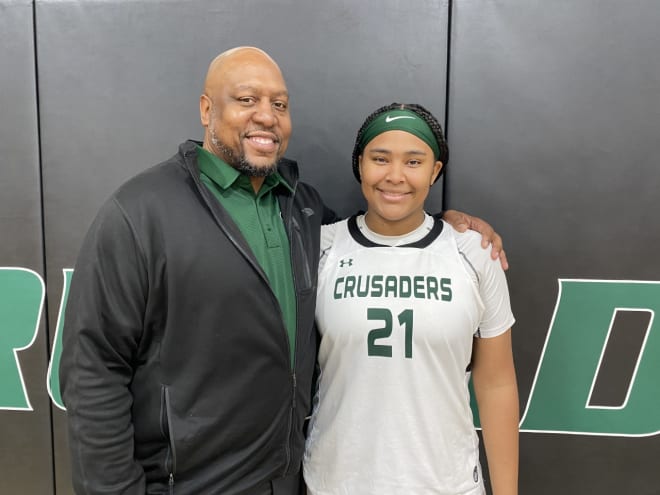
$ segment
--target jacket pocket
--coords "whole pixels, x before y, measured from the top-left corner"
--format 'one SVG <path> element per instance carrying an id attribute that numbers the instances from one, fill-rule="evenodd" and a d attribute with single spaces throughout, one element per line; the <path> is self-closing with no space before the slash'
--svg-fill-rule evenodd
<path id="1" fill-rule="evenodd" d="M 162 386 L 161 391 L 161 400 L 160 423 L 161 431 L 168 444 L 167 454 L 165 460 L 165 471 L 168 477 L 168 481 L 169 493 L 172 494 L 174 487 L 174 479 L 176 472 L 176 452 L 174 438 L 174 433 L 172 427 L 171 420 L 172 416 L 170 403 L 169 390 L 166 386 Z"/>

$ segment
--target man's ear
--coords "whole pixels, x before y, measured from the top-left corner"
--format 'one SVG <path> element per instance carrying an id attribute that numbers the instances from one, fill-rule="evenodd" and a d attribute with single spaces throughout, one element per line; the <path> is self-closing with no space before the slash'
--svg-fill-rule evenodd
<path id="1" fill-rule="evenodd" d="M 360 182 L 362 178 L 362 166 L 361 168 L 362 162 L 362 155 L 359 155 L 358 158 L 358 169 L 360 178 Z"/>
<path id="2" fill-rule="evenodd" d="M 200 97 L 200 120 L 203 127 L 208 127 L 210 123 L 212 110 L 212 102 L 209 96 L 203 93 Z"/>

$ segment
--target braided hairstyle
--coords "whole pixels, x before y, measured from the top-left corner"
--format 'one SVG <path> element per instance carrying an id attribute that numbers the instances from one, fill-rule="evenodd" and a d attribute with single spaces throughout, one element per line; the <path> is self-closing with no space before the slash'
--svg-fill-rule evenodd
<path id="1" fill-rule="evenodd" d="M 444 163 L 441 171 L 436 178 L 436 180 L 440 177 L 446 168 L 448 157 L 448 147 L 440 124 L 433 114 L 421 105 L 417 104 L 410 104 L 392 103 L 378 109 L 368 116 L 358 131 L 352 155 L 352 164 L 353 172 L 358 182 L 361 182 L 359 170 L 359 157 L 362 151 L 359 146 L 365 130 L 370 123 L 381 114 L 395 109 L 408 110 L 415 113 L 426 122 L 432 131 L 436 139 L 440 152 L 438 160 Z"/>

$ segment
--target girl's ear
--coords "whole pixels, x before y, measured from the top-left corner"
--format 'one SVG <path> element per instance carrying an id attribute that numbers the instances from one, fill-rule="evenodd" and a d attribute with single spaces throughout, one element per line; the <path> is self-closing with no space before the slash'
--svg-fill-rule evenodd
<path id="1" fill-rule="evenodd" d="M 434 183 L 442 169 L 443 165 L 444 164 L 440 161 L 436 161 L 434 165 L 433 172 L 431 178 L 431 185 Z"/>

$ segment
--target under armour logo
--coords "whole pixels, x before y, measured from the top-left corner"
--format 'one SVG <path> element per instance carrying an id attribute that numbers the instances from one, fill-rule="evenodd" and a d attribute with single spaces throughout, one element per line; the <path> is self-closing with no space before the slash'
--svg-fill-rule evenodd
<path id="1" fill-rule="evenodd" d="M 307 217 L 314 215 L 314 210 L 308 207 L 304 207 L 306 208 L 301 209 L 301 212 Z"/>
<path id="2" fill-rule="evenodd" d="M 351 266 L 352 266 L 353 260 L 351 259 L 342 259 L 344 260 L 340 260 L 340 267 Z"/>

